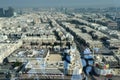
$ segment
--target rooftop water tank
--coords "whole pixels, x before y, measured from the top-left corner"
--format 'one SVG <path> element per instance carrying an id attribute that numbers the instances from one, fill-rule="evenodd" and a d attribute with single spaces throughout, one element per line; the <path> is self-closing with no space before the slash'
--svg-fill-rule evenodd
<path id="1" fill-rule="evenodd" d="M 84 68 L 87 64 L 85 59 L 81 59 L 82 65 Z"/>
<path id="2" fill-rule="evenodd" d="M 88 60 L 88 65 L 92 66 L 94 63 L 94 61 L 92 60 Z"/>
<path id="3" fill-rule="evenodd" d="M 93 59 L 93 56 L 91 55 L 84 55 L 84 58 L 87 59 Z"/>
<path id="4" fill-rule="evenodd" d="M 84 54 L 91 54 L 92 53 L 89 48 L 86 48 L 83 53 Z"/>
<path id="5" fill-rule="evenodd" d="M 85 71 L 88 76 L 92 70 L 92 66 L 87 66 Z"/>

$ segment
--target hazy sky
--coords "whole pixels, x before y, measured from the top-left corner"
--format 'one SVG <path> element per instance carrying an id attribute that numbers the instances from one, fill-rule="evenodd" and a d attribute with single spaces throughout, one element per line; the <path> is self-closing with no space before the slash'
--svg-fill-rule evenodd
<path id="1" fill-rule="evenodd" d="M 109 7 L 118 6 L 120 5 L 120 0 L 0 0 L 0 7 L 6 7 L 10 6 L 15 7 L 62 7 L 60 6 L 67 7 L 106 7 L 111 6 Z"/>

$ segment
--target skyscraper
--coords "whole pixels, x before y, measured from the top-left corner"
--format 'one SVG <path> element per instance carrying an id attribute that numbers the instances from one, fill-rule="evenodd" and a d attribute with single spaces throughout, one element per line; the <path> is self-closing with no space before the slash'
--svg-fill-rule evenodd
<path id="1" fill-rule="evenodd" d="M 4 12 L 3 8 L 0 8 L 0 17 L 3 17 L 4 16 Z"/>
<path id="2" fill-rule="evenodd" d="M 14 14 L 14 9 L 11 7 L 9 7 L 8 10 L 5 10 L 5 17 L 12 17 Z"/>

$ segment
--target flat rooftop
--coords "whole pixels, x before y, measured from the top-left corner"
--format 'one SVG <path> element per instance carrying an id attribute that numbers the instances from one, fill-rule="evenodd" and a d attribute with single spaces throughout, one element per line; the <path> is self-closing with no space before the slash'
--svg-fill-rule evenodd
<path id="1" fill-rule="evenodd" d="M 62 61 L 62 56 L 59 54 L 50 54 L 49 58 L 48 56 L 49 61 Z"/>
<path id="2" fill-rule="evenodd" d="M 14 51 L 9 57 L 23 58 L 35 58 L 42 57 L 42 58 L 46 57 L 46 56 L 48 52 L 48 50 L 46 49 L 42 49 L 36 50 L 32 49 L 28 50 L 30 49 L 18 49 Z"/>

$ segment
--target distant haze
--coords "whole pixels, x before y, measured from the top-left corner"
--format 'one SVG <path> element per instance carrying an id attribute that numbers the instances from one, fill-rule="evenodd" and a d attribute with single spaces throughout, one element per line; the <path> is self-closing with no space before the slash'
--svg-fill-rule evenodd
<path id="1" fill-rule="evenodd" d="M 0 0 L 0 7 L 6 7 L 10 6 L 15 7 L 75 7 L 79 8 L 80 7 L 86 7 L 84 8 L 91 7 L 95 7 L 99 8 L 100 6 L 100 8 L 107 7 L 116 7 L 120 5 L 120 0 Z"/>

